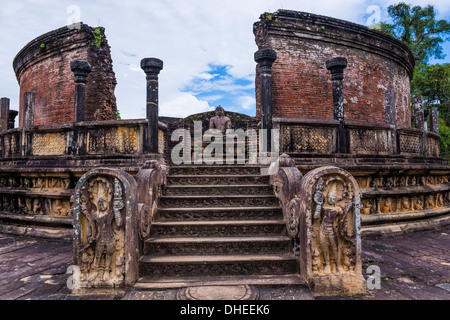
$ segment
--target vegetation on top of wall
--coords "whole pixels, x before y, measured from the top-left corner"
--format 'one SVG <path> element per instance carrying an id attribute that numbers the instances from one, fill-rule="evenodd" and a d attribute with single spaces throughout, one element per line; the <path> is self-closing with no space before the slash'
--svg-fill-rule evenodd
<path id="1" fill-rule="evenodd" d="M 99 49 L 105 38 L 105 37 L 103 33 L 103 28 L 99 27 L 98 27 L 93 30 L 94 41 L 92 45 L 97 49 Z"/>
<path id="2" fill-rule="evenodd" d="M 265 20 L 276 21 L 279 19 L 274 15 L 275 14 L 270 12 L 266 12 L 264 13 L 260 16 L 260 20 L 264 21 Z"/>

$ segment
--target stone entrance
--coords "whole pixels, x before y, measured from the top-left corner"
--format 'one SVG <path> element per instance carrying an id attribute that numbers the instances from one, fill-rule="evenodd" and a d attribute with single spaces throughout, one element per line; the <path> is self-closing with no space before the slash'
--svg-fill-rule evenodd
<path id="1" fill-rule="evenodd" d="M 153 223 L 149 239 L 145 240 L 144 255 L 140 261 L 139 267 L 142 278 L 140 282 L 149 284 L 162 278 L 172 278 L 172 282 L 182 282 L 184 277 L 199 277 L 206 281 L 208 277 L 229 276 L 248 276 L 250 282 L 260 276 L 286 276 L 298 274 L 298 258 L 294 255 L 292 240 L 287 236 L 282 210 L 269 182 L 269 176 L 260 176 L 260 167 L 254 166 L 183 166 L 171 168 L 166 187 L 160 200 L 160 204 Z"/>

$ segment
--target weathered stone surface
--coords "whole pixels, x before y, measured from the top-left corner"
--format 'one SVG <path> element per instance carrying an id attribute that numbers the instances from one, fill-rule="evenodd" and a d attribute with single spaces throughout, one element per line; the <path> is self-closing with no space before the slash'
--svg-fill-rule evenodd
<path id="1" fill-rule="evenodd" d="M 45 34 L 35 39 L 28 44 L 19 52 L 14 60 L 14 68 L 20 87 L 20 107 L 23 107 L 23 94 L 28 91 L 36 93 L 36 103 L 33 113 L 34 117 L 32 125 L 42 125 L 68 123 L 72 123 L 74 119 L 73 109 L 75 96 L 74 76 L 69 64 L 74 60 L 84 60 L 94 67 L 86 85 L 86 110 L 85 117 L 86 121 L 116 119 L 116 100 L 114 92 L 116 84 L 115 75 L 113 71 L 110 49 L 103 28 L 93 28 L 81 23 L 80 29 L 64 27 Z M 21 113 L 18 126 L 23 126 L 23 118 Z"/>
<path id="2" fill-rule="evenodd" d="M 315 292 L 324 292 L 328 294 L 339 293 L 365 293 L 365 283 L 362 276 L 361 261 L 361 225 L 359 212 L 360 208 L 360 192 L 357 182 L 347 171 L 334 167 L 324 167 L 312 171 L 303 178 L 301 184 L 301 190 L 297 212 L 300 216 L 300 239 L 301 273 Z"/>
<path id="3" fill-rule="evenodd" d="M 138 236 L 136 212 L 138 208 L 137 185 L 133 177 L 127 173 L 119 170 L 109 169 L 96 169 L 89 172 L 78 181 L 75 191 L 74 204 L 74 262 L 80 269 L 80 288 L 117 287 L 133 285 L 138 278 Z"/>
<path id="4" fill-rule="evenodd" d="M 0 132 L 5 131 L 9 129 L 8 126 L 9 117 L 10 99 L 6 98 L 1 98 L 0 101 Z"/>
<path id="5" fill-rule="evenodd" d="M 138 185 L 138 189 L 139 215 L 138 222 L 140 239 L 144 240 L 149 237 L 152 223 L 159 204 L 159 198 L 162 194 L 162 188 L 167 182 L 168 167 L 161 163 L 153 159 L 145 164 L 136 177 L 136 181 Z"/>
<path id="6" fill-rule="evenodd" d="M 217 300 L 215 301 L 224 300 L 231 300 L 235 301 L 244 300 L 258 300 L 259 296 L 257 289 L 252 286 L 246 285 L 242 285 L 238 286 L 213 286 L 191 287 L 186 288 L 180 290 L 177 294 L 177 300 Z"/>
<path id="7" fill-rule="evenodd" d="M 146 152 L 151 153 L 158 153 L 159 149 L 158 133 L 159 105 L 159 89 L 158 76 L 163 67 L 163 61 L 155 58 L 146 58 L 141 61 L 141 67 L 147 75 L 147 91 L 146 118 L 148 121 L 145 148 Z"/>
<path id="8" fill-rule="evenodd" d="M 216 109 L 216 115 L 210 119 L 210 122 L 209 129 L 214 130 L 212 129 L 216 129 L 218 130 L 222 133 L 226 133 L 227 130 L 232 128 L 232 125 L 231 120 L 229 117 L 225 116 L 225 112 L 223 108 L 224 107 L 218 106 Z"/>
<path id="9" fill-rule="evenodd" d="M 410 82 L 414 68 L 414 59 L 410 50 L 402 43 L 388 36 L 353 23 L 309 13 L 284 10 L 278 10 L 269 18 L 262 16 L 260 21 L 254 24 L 255 39 L 259 49 L 271 49 L 276 51 L 278 56 L 273 66 L 273 117 L 278 118 L 315 119 L 333 120 L 332 99 L 332 85 L 329 80 L 329 74 L 326 68 L 326 61 L 337 56 L 346 57 L 350 63 L 345 72 L 349 82 L 345 84 L 345 95 L 346 121 L 372 122 L 381 124 L 385 123 L 385 90 L 395 90 L 395 103 L 397 123 L 398 127 L 411 127 Z M 256 74 L 257 118 L 261 113 L 261 106 L 259 100 L 259 74 Z"/>
<path id="10" fill-rule="evenodd" d="M 300 186 L 301 180 L 303 177 L 300 171 L 295 166 L 295 162 L 287 155 L 282 155 L 274 166 L 279 168 L 278 171 L 273 173 L 270 178 L 271 184 L 273 185 L 275 194 L 279 200 L 283 209 L 283 215 L 286 222 L 287 231 L 289 236 L 294 239 L 298 239 L 299 235 L 299 216 L 294 214 L 296 210 L 291 207 L 296 205 L 291 201 L 299 196 L 301 191 Z"/>

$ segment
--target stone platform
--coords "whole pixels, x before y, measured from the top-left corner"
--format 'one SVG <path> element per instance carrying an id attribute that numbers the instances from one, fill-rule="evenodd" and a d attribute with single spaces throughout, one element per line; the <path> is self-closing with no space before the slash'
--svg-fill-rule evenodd
<path id="1" fill-rule="evenodd" d="M 313 296 L 307 287 L 298 282 L 287 282 L 283 285 L 275 285 L 269 278 L 266 283 L 258 282 L 248 285 L 243 279 L 231 278 L 232 282 L 215 282 L 216 278 L 210 278 L 208 282 L 187 284 L 183 287 L 152 289 L 135 288 L 129 291 L 101 290 L 83 295 L 72 295 L 66 284 L 70 275 L 65 273 L 72 262 L 72 244 L 68 242 L 26 238 L 4 235 L 0 235 L 0 300 L 160 300 L 199 299 L 206 300 L 211 298 L 211 286 L 217 286 L 221 288 L 220 294 L 215 290 L 214 297 L 227 300 L 254 299 L 269 301 L 284 300 L 450 300 L 450 227 L 424 232 L 394 237 L 366 237 L 363 242 L 363 275 L 367 277 L 366 271 L 369 266 L 375 265 L 381 268 L 381 290 L 369 290 L 367 295 L 341 296 Z"/>

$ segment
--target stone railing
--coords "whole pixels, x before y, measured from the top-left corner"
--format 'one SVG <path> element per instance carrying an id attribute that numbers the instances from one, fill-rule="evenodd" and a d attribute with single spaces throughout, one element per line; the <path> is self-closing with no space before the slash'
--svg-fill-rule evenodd
<path id="1" fill-rule="evenodd" d="M 126 120 L 91 122 L 82 122 L 74 124 L 68 124 L 30 127 L 26 129 L 13 129 L 0 133 L 0 158 L 4 159 L 17 158 L 32 156 L 36 157 L 43 156 L 98 155 L 129 155 L 142 154 L 146 153 L 144 148 L 148 121 L 145 119 L 137 120 Z M 160 122 L 158 131 L 160 143 L 158 144 L 159 154 L 164 154 L 166 146 L 167 126 Z"/>
<path id="2" fill-rule="evenodd" d="M 398 136 L 398 153 L 402 155 L 412 155 L 419 156 L 423 155 L 423 143 L 424 145 L 423 136 L 423 131 L 418 129 L 410 128 L 402 128 L 397 130 Z"/>
<path id="3" fill-rule="evenodd" d="M 383 125 L 367 123 L 346 122 L 346 126 L 349 138 L 349 153 L 357 155 L 359 154 L 366 155 L 387 155 L 392 154 L 394 149 L 393 146 L 395 139 L 389 125 Z"/>
<path id="4" fill-rule="evenodd" d="M 336 144 L 337 130 L 339 126 L 339 122 L 334 120 L 327 121 L 323 120 L 316 120 L 288 119 L 282 118 L 284 119 L 274 119 L 275 126 L 274 127 L 280 130 L 280 151 L 283 153 L 307 153 L 332 154 L 336 151 L 335 146 Z"/>
<path id="5" fill-rule="evenodd" d="M 0 133 L 0 158 L 14 158 L 22 156 L 22 131 L 19 129 L 12 129 Z"/>
<path id="6" fill-rule="evenodd" d="M 384 156 L 395 155 L 440 158 L 440 153 L 439 144 L 440 140 L 440 136 L 436 133 L 413 128 L 401 128 L 395 129 L 391 126 L 386 124 L 351 122 L 345 122 L 345 137 L 346 144 L 344 147 L 338 146 L 339 122 L 335 120 L 313 120 L 278 118 L 274 118 L 274 128 L 280 130 L 280 152 L 292 155 L 312 154 L 319 155 L 331 155 L 339 153 L 338 150 L 346 150 L 345 154 L 358 155 L 377 155 Z"/>

